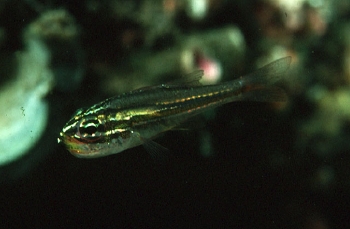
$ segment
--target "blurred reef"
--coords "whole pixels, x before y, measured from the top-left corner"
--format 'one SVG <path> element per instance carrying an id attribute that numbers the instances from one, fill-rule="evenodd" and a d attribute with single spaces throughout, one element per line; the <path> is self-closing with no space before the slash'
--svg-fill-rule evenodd
<path id="1" fill-rule="evenodd" d="M 292 63 L 290 69 L 279 86 L 285 89 L 289 97 L 288 102 L 271 104 L 250 102 L 229 104 L 188 121 L 189 131 L 168 132 L 157 141 L 174 152 L 176 158 L 168 168 L 183 175 L 171 175 L 169 179 L 186 180 L 174 195 L 182 196 L 184 191 L 199 190 L 204 184 L 223 193 L 218 202 L 209 204 L 229 227 L 251 228 L 257 224 L 264 228 L 348 228 L 342 225 L 348 214 L 346 208 L 350 194 L 350 0 L 236 0 L 102 0 L 56 1 L 16 0 L 12 1 L 0 0 L 0 182 L 4 190 L 3 200 L 15 190 L 18 184 L 38 192 L 47 186 L 67 185 L 66 190 L 70 190 L 74 181 L 88 178 L 87 174 L 97 174 L 108 182 L 118 179 L 114 169 L 126 177 L 147 174 L 147 166 L 138 168 L 137 164 L 147 163 L 148 158 L 134 159 L 146 153 L 142 146 L 104 159 L 86 161 L 73 158 L 56 140 L 63 125 L 78 108 L 89 106 L 106 98 L 141 87 L 171 82 L 197 69 L 204 69 L 203 84 L 213 84 L 237 78 L 281 57 L 292 56 Z M 168 224 L 151 218 L 133 226 L 138 227 L 156 221 L 166 228 Z M 210 216 L 204 209 L 208 203 L 204 201 L 194 211 Z M 139 186 L 130 184 L 125 177 L 126 189 L 136 192 Z M 96 177 L 91 184 L 105 184 Z M 125 197 L 135 205 L 132 194 Z M 144 213 L 153 208 L 143 204 Z M 156 189 L 147 185 L 146 194 Z M 198 194 L 200 200 L 206 200 L 206 194 Z M 159 181 L 169 181 L 157 173 Z M 165 216 L 164 222 L 173 218 L 170 214 Z M 169 204 L 169 209 L 176 209 L 174 202 Z M 60 193 L 60 198 L 64 198 L 69 191 Z M 133 170 L 141 171 L 128 174 L 131 165 Z M 110 169 L 101 174 L 100 170 L 105 167 Z M 83 189 L 91 187 L 82 181 Z M 207 195 L 218 195 L 212 189 Z M 162 182 L 152 183 L 162 188 Z M 231 209 L 233 205 L 246 207 Z M 142 180 L 153 179 L 143 175 Z M 25 186 L 34 182 L 34 187 Z M 49 201 L 54 196 L 47 194 Z M 244 219 L 244 215 L 255 220 Z M 156 215 L 163 210 L 156 209 Z M 83 195 L 77 191 L 73 195 Z M 193 189 L 185 185 L 194 185 Z M 211 182 L 209 178 L 218 179 Z"/>

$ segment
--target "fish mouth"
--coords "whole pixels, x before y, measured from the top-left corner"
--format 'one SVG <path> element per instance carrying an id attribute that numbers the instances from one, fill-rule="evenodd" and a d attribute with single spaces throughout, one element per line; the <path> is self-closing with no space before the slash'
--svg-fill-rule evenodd
<path id="1" fill-rule="evenodd" d="M 65 134 L 63 133 L 65 132 L 60 132 L 60 136 L 57 139 L 58 144 L 59 144 L 63 143 L 70 152 L 74 151 L 70 148 L 76 148 L 72 146 L 76 146 L 79 145 L 79 142 L 72 137 L 68 136 Z"/>
<path id="2" fill-rule="evenodd" d="M 68 144 L 66 143 L 73 142 L 73 138 L 71 137 L 70 137 L 63 132 L 60 132 L 59 137 L 57 139 L 58 144 L 62 143 L 66 145 Z"/>
<path id="3" fill-rule="evenodd" d="M 82 144 L 74 138 L 69 136 L 70 135 L 66 135 L 64 132 L 60 132 L 60 136 L 57 139 L 58 143 L 62 143 L 61 142 L 67 146 L 67 147 L 72 144 L 77 144 L 75 145 Z"/>
<path id="4" fill-rule="evenodd" d="M 60 135 L 57 139 L 58 144 L 60 144 L 62 142 L 63 144 L 64 140 L 63 138 L 63 134 L 64 133 L 60 132 Z"/>
<path id="5" fill-rule="evenodd" d="M 60 136 L 57 138 L 58 144 L 63 143 L 68 151 L 73 155 L 77 157 L 85 157 L 87 156 L 84 156 L 89 154 L 89 151 L 87 150 L 85 145 L 73 137 L 72 137 L 68 135 L 63 132 L 60 132 Z"/>

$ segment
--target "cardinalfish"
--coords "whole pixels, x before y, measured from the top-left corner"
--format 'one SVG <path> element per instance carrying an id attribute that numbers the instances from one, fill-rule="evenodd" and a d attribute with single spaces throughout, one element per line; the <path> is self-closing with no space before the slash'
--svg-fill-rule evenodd
<path id="1" fill-rule="evenodd" d="M 130 148 L 142 145 L 161 146 L 151 141 L 161 133 L 172 129 L 197 114 L 230 102 L 242 101 L 281 102 L 286 100 L 286 95 L 284 91 L 272 84 L 280 80 L 289 67 L 292 57 L 283 57 L 261 68 L 254 72 L 234 80 L 218 84 L 202 86 L 198 81 L 204 73 L 200 70 L 188 75 L 187 81 L 181 84 L 175 83 L 143 88 L 131 91 L 105 100 L 86 109 L 79 109 L 62 129 L 58 141 L 64 143 L 66 147 L 73 155 L 83 158 L 95 158 L 118 153 Z"/>

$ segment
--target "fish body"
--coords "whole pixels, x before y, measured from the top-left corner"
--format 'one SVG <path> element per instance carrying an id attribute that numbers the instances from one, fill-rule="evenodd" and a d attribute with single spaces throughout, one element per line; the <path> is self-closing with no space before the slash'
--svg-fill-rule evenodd
<path id="1" fill-rule="evenodd" d="M 219 84 L 202 86 L 193 84 L 179 85 L 165 84 L 153 87 L 143 88 L 119 95 L 108 99 L 92 106 L 86 109 L 79 109 L 67 123 L 64 127 L 60 134 L 59 141 L 62 141 L 70 152 L 77 157 L 92 158 L 105 156 L 117 153 L 125 150 L 145 143 L 156 137 L 160 133 L 167 131 L 179 125 L 189 118 L 202 112 L 230 102 L 246 100 L 255 101 L 281 101 L 285 100 L 285 93 L 281 89 L 270 86 L 274 83 L 279 80 L 289 67 L 291 61 L 291 57 L 285 57 L 277 60 L 265 66 L 250 74 L 232 81 Z M 202 71 L 196 71 L 195 75 L 202 74 Z"/>

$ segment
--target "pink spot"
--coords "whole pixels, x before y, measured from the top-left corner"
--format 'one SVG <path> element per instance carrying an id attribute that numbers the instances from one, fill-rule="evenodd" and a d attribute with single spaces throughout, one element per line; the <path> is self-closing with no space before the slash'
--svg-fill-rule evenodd
<path id="1" fill-rule="evenodd" d="M 222 70 L 221 66 L 219 62 L 211 58 L 206 56 L 206 55 L 199 52 L 195 52 L 195 62 L 198 68 L 203 70 L 204 71 L 204 75 L 201 81 L 205 84 L 214 84 L 220 81 L 222 76 Z"/>

